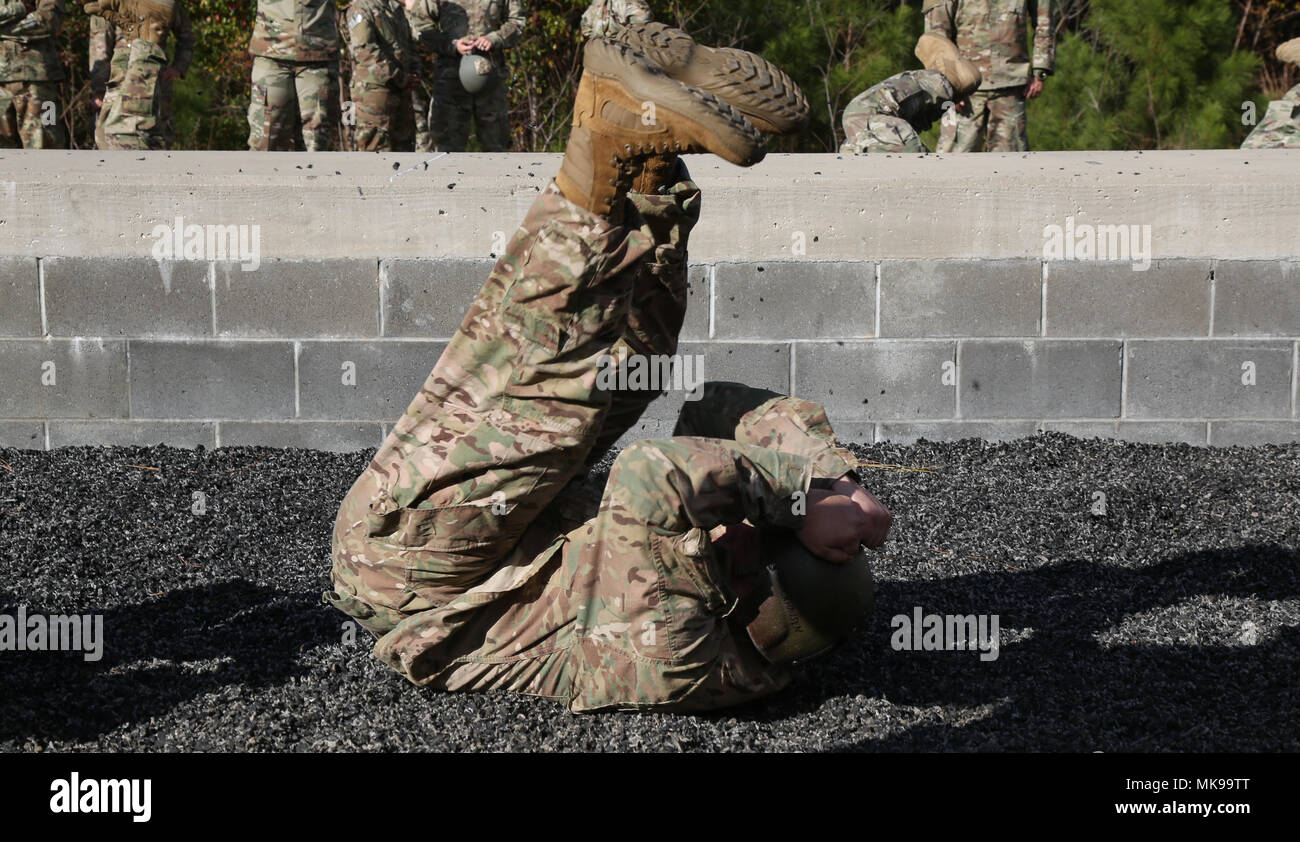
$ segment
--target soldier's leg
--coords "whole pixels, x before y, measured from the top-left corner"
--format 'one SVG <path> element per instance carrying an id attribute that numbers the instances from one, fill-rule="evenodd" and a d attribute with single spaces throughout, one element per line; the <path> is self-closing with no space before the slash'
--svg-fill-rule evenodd
<path id="1" fill-rule="evenodd" d="M 506 79 L 500 79 L 486 91 L 472 98 L 475 128 L 480 147 L 485 152 L 505 152 L 509 150 L 510 140 L 508 105 L 508 85 Z"/>
<path id="2" fill-rule="evenodd" d="M 8 94 L 11 100 L 18 139 L 21 147 L 31 149 L 58 148 L 58 139 L 62 136 L 56 121 L 50 123 L 50 117 L 55 116 L 47 103 L 57 103 L 57 82 L 16 82 Z"/>
<path id="3" fill-rule="evenodd" d="M 394 151 L 405 152 L 415 151 L 415 125 L 411 98 L 405 89 L 389 91 L 389 111 L 388 115 L 390 140 Z"/>
<path id="4" fill-rule="evenodd" d="M 294 151 L 297 121 L 297 97 L 294 78 L 294 64 L 255 55 L 252 68 L 252 90 L 248 118 L 250 126 L 249 151 Z"/>
<path id="5" fill-rule="evenodd" d="M 1022 90 L 1018 88 L 995 92 L 997 95 L 990 98 L 988 104 L 988 122 L 986 150 L 992 152 L 1015 152 L 1030 151 L 1027 135 L 1026 100 Z"/>
<path id="6" fill-rule="evenodd" d="M 22 148 L 22 140 L 19 128 L 19 115 L 18 108 L 15 102 L 15 92 L 21 92 L 22 82 L 0 82 L 0 149 L 15 149 Z"/>
<path id="7" fill-rule="evenodd" d="M 161 73 L 167 62 L 166 54 L 157 44 L 138 39 L 131 43 L 125 74 L 118 89 L 119 103 L 110 121 L 105 124 L 104 132 L 111 148 L 153 150 L 165 148 L 165 138 L 158 123 L 161 107 L 159 102 Z"/>
<path id="8" fill-rule="evenodd" d="M 988 119 L 988 92 L 977 91 L 968 97 L 968 113 L 960 113 L 957 108 L 948 109 L 941 120 L 940 138 L 936 146 L 936 151 L 961 153 L 982 151 L 985 141 Z"/>
<path id="9" fill-rule="evenodd" d="M 790 509 L 792 502 L 760 489 L 802 489 L 807 461 L 771 450 L 713 438 L 678 438 L 638 442 L 625 449 L 613 464 L 597 518 L 570 534 L 573 573 L 572 592 L 582 600 L 573 635 L 573 696 L 570 707 L 575 713 L 609 708 L 630 709 L 708 710 L 768 696 L 789 684 L 789 669 L 770 664 L 760 655 L 745 632 L 755 610 L 742 600 L 741 572 L 717 554 L 707 535 L 710 528 L 755 514 L 751 509 Z M 754 478 L 743 483 L 737 476 Z"/>
<path id="10" fill-rule="evenodd" d="M 301 137 L 305 151 L 331 151 L 338 148 L 338 133 L 340 124 L 339 103 L 339 73 L 337 61 L 307 63 L 301 67 L 295 77 L 296 95 L 301 124 Z"/>
<path id="11" fill-rule="evenodd" d="M 355 146 L 358 151 L 391 151 L 393 147 L 389 131 L 390 100 L 395 98 L 386 87 L 354 82 L 351 89 L 352 104 L 355 122 Z"/>
<path id="12" fill-rule="evenodd" d="M 434 81 L 434 100 L 431 126 L 435 151 L 452 152 L 466 151 L 472 116 L 472 99 L 459 82 L 459 77 L 440 70 Z"/>
<path id="13" fill-rule="evenodd" d="M 430 82 L 425 79 L 421 79 L 410 93 L 411 105 L 414 124 L 415 140 L 415 151 L 424 152 L 434 151 L 434 140 L 431 127 L 430 106 L 432 99 Z"/>
<path id="14" fill-rule="evenodd" d="M 840 444 L 821 404 L 738 383 L 710 382 L 704 384 L 702 399 L 684 404 L 673 434 L 677 436 L 699 436 L 728 439 L 751 445 L 799 454 L 812 460 L 817 476 L 831 478 L 842 476 L 859 464 L 855 456 Z"/>

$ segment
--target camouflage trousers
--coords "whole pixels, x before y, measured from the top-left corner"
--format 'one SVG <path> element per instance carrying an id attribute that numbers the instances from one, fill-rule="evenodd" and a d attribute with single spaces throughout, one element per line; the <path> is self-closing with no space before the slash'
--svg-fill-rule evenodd
<path id="1" fill-rule="evenodd" d="M 414 150 L 418 152 L 431 152 L 434 148 L 434 138 L 431 125 L 431 115 L 430 106 L 432 102 L 431 86 L 426 79 L 421 78 L 410 92 L 410 98 L 414 127 Z"/>
<path id="2" fill-rule="evenodd" d="M 434 80 L 434 97 L 431 127 L 435 150 L 453 152 L 467 150 L 472 123 L 482 152 L 507 152 L 510 144 L 510 134 L 508 118 L 508 86 L 506 78 L 499 78 L 486 90 L 478 94 L 469 94 L 461 84 L 457 75 L 440 68 Z"/>
<path id="3" fill-rule="evenodd" d="M 170 147 L 173 131 L 171 116 L 171 83 L 162 78 L 162 72 L 168 63 L 165 52 L 157 44 L 136 38 L 131 43 L 124 74 L 119 77 L 116 65 L 113 76 L 109 79 L 95 127 L 96 148 L 107 150 L 162 150 Z"/>
<path id="4" fill-rule="evenodd" d="M 775 692 L 790 680 L 787 671 L 766 665 L 744 633 L 729 574 L 713 552 L 708 531 L 746 517 L 786 518 L 794 491 L 806 491 L 814 475 L 843 475 L 853 458 L 837 445 L 820 406 L 738 386 L 710 386 L 683 414 L 674 440 L 640 442 L 621 452 L 597 501 L 569 485 L 590 457 L 625 433 L 657 393 L 648 390 L 610 391 L 598 385 L 598 363 L 607 353 L 674 353 L 686 305 L 686 237 L 699 215 L 699 190 L 683 180 L 662 195 L 630 197 L 623 228 L 567 202 L 552 183 L 535 202 L 415 399 L 342 503 L 333 534 L 333 588 L 324 598 L 378 636 L 374 655 L 417 684 L 453 691 L 506 690 L 555 698 L 576 712 L 612 708 L 704 709 L 729 705 Z"/>
<path id="5" fill-rule="evenodd" d="M 941 121 L 940 137 L 937 146 L 937 152 L 1012 152 L 1029 151 L 1026 115 L 1026 99 L 1021 87 L 975 92 L 968 97 L 968 111 L 963 113 L 954 108 L 948 110 Z"/>
<path id="6" fill-rule="evenodd" d="M 415 125 L 411 107 L 411 101 L 406 90 L 368 84 L 354 84 L 351 89 L 353 114 L 355 121 L 355 143 L 357 151 L 413 151 L 415 142 Z"/>
<path id="7" fill-rule="evenodd" d="M 64 148 L 64 131 L 58 123 L 59 91 L 59 81 L 10 81 L 0 83 L 0 148 L 19 149 Z"/>
<path id="8" fill-rule="evenodd" d="M 1292 149 L 1300 148 L 1300 84 L 1291 89 L 1279 100 L 1271 101 L 1263 118 L 1242 143 L 1241 149 L 1285 148 Z"/>
<path id="9" fill-rule="evenodd" d="M 332 151 L 338 147 L 337 136 L 340 121 L 338 65 L 336 61 L 312 62 L 289 62 L 255 55 L 252 70 L 252 94 L 248 114 L 250 151 Z"/>

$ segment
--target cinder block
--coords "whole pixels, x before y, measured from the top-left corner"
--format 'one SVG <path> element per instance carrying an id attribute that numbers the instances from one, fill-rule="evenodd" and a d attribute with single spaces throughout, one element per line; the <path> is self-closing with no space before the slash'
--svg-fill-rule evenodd
<path id="1" fill-rule="evenodd" d="M 1159 444 L 1168 443 L 1185 443 L 1204 446 L 1207 440 L 1207 424 L 1201 421 L 1153 421 L 1149 422 L 1112 420 L 1108 421 L 1048 421 L 1043 424 L 1044 431 L 1056 431 L 1082 439 L 1112 439 L 1131 442 Z"/>
<path id="2" fill-rule="evenodd" d="M 395 259 L 382 261 L 380 272 L 383 286 L 383 335 L 387 337 L 431 338 L 450 338 L 458 328 L 473 299 L 493 269 L 496 261 L 488 259 Z"/>
<path id="3" fill-rule="evenodd" d="M 148 257 L 120 259 L 69 257 L 43 258 L 47 328 L 53 336 L 155 337 L 209 337 L 212 332 L 212 309 L 209 264 L 203 261 L 157 261 Z"/>
<path id="4" fill-rule="evenodd" d="M 710 282 L 709 278 L 710 266 L 701 264 L 690 265 L 688 273 L 688 304 L 682 329 L 679 335 L 681 340 L 700 341 L 709 339 Z"/>
<path id="5" fill-rule="evenodd" d="M 0 340 L 0 418 L 87 418 L 126 417 L 128 408 L 127 367 L 126 342 L 118 340 L 87 339 L 65 340 L 16 340 Z"/>
<path id="6" fill-rule="evenodd" d="M 1214 332 L 1216 336 L 1300 336 L 1300 261 L 1219 261 L 1215 271 L 1215 293 Z"/>
<path id="7" fill-rule="evenodd" d="M 315 422 L 251 422 L 223 421 L 218 424 L 221 447 L 244 446 L 259 446 L 281 448 L 294 448 L 340 452 L 352 452 L 378 447 L 382 442 L 382 425 L 378 423 Z"/>
<path id="8" fill-rule="evenodd" d="M 217 335 L 223 337 L 320 338 L 375 337 L 379 332 L 378 261 L 365 259 L 330 259 L 302 261 L 262 261 L 256 270 L 246 271 L 237 263 L 215 263 L 215 303 Z"/>
<path id="9" fill-rule="evenodd" d="M 1046 293 L 1047 336 L 1123 337 L 1154 337 L 1158 336 L 1205 337 L 1209 331 L 1211 262 L 1207 260 L 1163 260 L 1152 262 L 1146 271 L 1134 271 L 1130 262 L 1067 261 L 1049 263 Z"/>
<path id="10" fill-rule="evenodd" d="M 1041 263 L 1035 260 L 892 260 L 881 263 L 880 327 L 881 337 L 1038 336 L 1041 332 Z"/>
<path id="11" fill-rule="evenodd" d="M 0 303 L 0 336 L 29 337 L 33 338 L 42 336 L 41 315 L 40 311 L 38 267 L 36 259 L 27 257 L 0 257 Z"/>
<path id="12" fill-rule="evenodd" d="M 789 394 L 789 360 L 790 348 L 788 344 L 757 343 L 680 342 L 677 354 L 691 356 L 691 372 L 699 382 L 718 381 L 741 382 L 756 388 L 768 389 L 783 394 Z M 686 391 L 671 390 L 650 404 L 643 418 L 664 420 L 674 423 L 687 397 Z M 695 359 L 696 355 L 702 355 L 702 363 Z"/>
<path id="13" fill-rule="evenodd" d="M 795 345 L 795 390 L 798 397 L 823 403 L 832 425 L 838 426 L 850 421 L 952 418 L 955 408 L 955 387 L 944 383 L 945 373 L 952 370 L 956 352 L 955 343 L 950 341 L 879 341 L 875 342 L 800 342 Z"/>
<path id="14" fill-rule="evenodd" d="M 294 347 L 292 342 L 228 341 L 184 342 L 141 340 L 130 343 L 132 417 L 140 418 L 181 419 L 270 419 L 295 417 Z"/>
<path id="15" fill-rule="evenodd" d="M 1037 432 L 1038 423 L 1033 421 L 979 422 L 953 421 L 954 422 L 880 423 L 877 427 L 877 440 L 911 444 L 922 438 L 930 441 L 945 442 L 971 438 L 976 438 L 991 442 L 1011 441 L 1031 436 Z"/>
<path id="16" fill-rule="evenodd" d="M 1210 444 L 1215 447 L 1246 446 L 1300 442 L 1300 422 L 1274 421 L 1211 421 L 1210 426 Z"/>
<path id="17" fill-rule="evenodd" d="M 965 340 L 960 343 L 958 364 L 959 372 L 961 417 L 967 419 L 1010 418 L 1111 418 L 1120 416 L 1121 390 L 1121 343 L 1117 341 L 1051 340 Z"/>
<path id="18" fill-rule="evenodd" d="M 24 450 L 45 450 L 45 437 L 44 424 L 39 421 L 0 421 L 0 448 L 10 448 Z"/>
<path id="19" fill-rule="evenodd" d="M 875 315 L 875 264 L 868 262 L 779 261 L 763 263 L 720 263 L 715 266 L 714 339 L 821 339 L 870 337 L 874 335 Z"/>
<path id="20" fill-rule="evenodd" d="M 89 422 L 77 421 L 50 421 L 50 448 L 69 446 L 135 446 L 146 447 L 160 444 L 181 448 L 193 448 L 199 445 L 209 448 L 215 447 L 215 424 L 198 422 L 100 421 Z"/>
<path id="21" fill-rule="evenodd" d="M 840 421 L 832 425 L 837 438 L 842 442 L 847 443 L 873 444 L 878 441 L 877 436 L 877 424 L 870 421 Z"/>
<path id="22" fill-rule="evenodd" d="M 299 383 L 299 417 L 305 419 L 358 420 L 386 420 L 391 422 L 399 418 L 417 394 L 445 348 L 447 343 L 415 341 L 380 341 L 376 342 L 304 342 L 300 345 L 298 361 Z"/>
<path id="23" fill-rule="evenodd" d="M 1240 419 L 1289 418 L 1293 353 L 1292 342 L 1256 340 L 1133 340 L 1128 343 L 1127 418 L 1217 418 Z M 1253 372 L 1253 386 L 1242 382 Z"/>

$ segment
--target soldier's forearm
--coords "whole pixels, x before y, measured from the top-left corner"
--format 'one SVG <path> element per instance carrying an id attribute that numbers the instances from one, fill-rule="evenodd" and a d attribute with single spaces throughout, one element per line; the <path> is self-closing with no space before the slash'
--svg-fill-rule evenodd
<path id="1" fill-rule="evenodd" d="M 0 4 L 0 26 L 14 22 L 26 17 L 27 13 L 26 8 L 22 2 L 14 2 L 10 3 Z"/>
<path id="2" fill-rule="evenodd" d="M 27 38 L 39 38 L 56 36 L 61 28 L 61 16 L 57 11 L 48 9 L 37 9 L 16 22 L 9 25 L 4 34 L 12 36 L 21 36 Z"/>

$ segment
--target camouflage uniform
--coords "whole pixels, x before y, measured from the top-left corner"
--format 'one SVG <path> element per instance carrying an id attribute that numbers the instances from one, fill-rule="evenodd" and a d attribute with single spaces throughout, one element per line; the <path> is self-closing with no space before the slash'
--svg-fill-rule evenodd
<path id="1" fill-rule="evenodd" d="M 839 149 L 842 154 L 859 154 L 887 152 L 930 153 L 917 133 L 927 129 L 943 112 L 946 104 L 954 101 L 954 90 L 943 74 L 936 70 L 916 70 L 899 73 L 873 86 L 853 99 L 845 109 L 842 119 L 845 140 Z"/>
<path id="2" fill-rule="evenodd" d="M 505 690 L 553 698 L 577 712 L 609 708 L 708 709 L 761 697 L 785 687 L 791 675 L 764 662 L 743 630 L 754 614 L 742 594 L 761 568 L 754 555 L 730 551 L 709 532 L 745 520 L 798 527 L 792 495 L 808 490 L 814 477 L 842 476 L 855 462 L 837 443 L 819 405 L 731 384 L 707 386 L 702 400 L 688 403 L 672 440 L 638 442 L 620 453 L 602 491 L 570 483 L 588 458 L 619 437 L 656 395 L 648 391 L 610 392 L 597 387 L 598 360 L 606 353 L 673 353 L 686 307 L 686 239 L 699 214 L 700 191 L 684 179 L 659 195 L 631 195 L 621 228 L 567 201 L 552 182 L 535 202 L 416 398 L 344 500 L 335 525 L 333 585 L 324 598 L 377 635 L 374 654 L 414 683 L 446 690 Z"/>
<path id="3" fill-rule="evenodd" d="M 170 148 L 174 137 L 172 113 L 172 81 L 162 78 L 162 71 L 169 66 L 163 45 L 138 39 L 129 42 L 119 37 L 115 25 L 101 17 L 91 15 L 89 55 L 92 92 L 103 101 L 96 121 L 95 138 L 98 149 L 141 150 Z M 182 2 L 175 0 L 171 32 L 175 39 L 174 58 L 169 65 L 183 76 L 187 71 L 194 53 L 195 38 L 190 18 Z"/>
<path id="4" fill-rule="evenodd" d="M 416 83 L 409 91 L 414 127 L 414 151 L 425 152 L 433 151 L 434 141 L 431 125 L 432 79 L 431 70 L 435 62 L 431 61 L 429 56 L 417 52 L 419 69 Z M 432 25 L 422 3 L 417 2 L 404 10 L 412 37 L 413 46 L 418 50 L 421 45 L 415 38 L 415 33 Z"/>
<path id="5" fill-rule="evenodd" d="M 601 37 L 608 37 L 615 31 L 629 24 L 649 22 L 653 20 L 652 14 L 645 0 L 594 0 L 581 18 L 581 33 L 584 38 Z"/>
<path id="6" fill-rule="evenodd" d="M 252 71 L 252 93 L 248 116 L 250 126 L 249 149 L 254 151 L 327 151 L 336 148 L 339 123 L 339 49 L 334 3 L 330 0 L 258 0 L 257 15 L 249 52 L 254 57 Z"/>
<path id="7" fill-rule="evenodd" d="M 354 112 L 356 149 L 363 151 L 413 151 L 415 128 L 407 85 L 418 71 L 418 62 L 412 48 L 410 28 L 401 3 L 396 0 L 353 0 L 346 13 L 353 64 L 351 82 L 351 95 Z"/>
<path id="8" fill-rule="evenodd" d="M 1241 148 L 1246 149 L 1282 148 L 1296 149 L 1300 147 L 1300 84 L 1288 91 L 1281 99 L 1270 102 L 1264 117 L 1243 142 Z"/>
<path id="9" fill-rule="evenodd" d="M 65 145 L 62 128 L 57 121 L 62 115 L 58 112 L 60 83 L 66 77 L 59 57 L 57 38 L 65 12 L 62 0 L 0 0 L 0 148 L 60 148 Z"/>
<path id="10" fill-rule="evenodd" d="M 473 121 L 481 150 L 489 152 L 507 151 L 510 139 L 508 120 L 508 74 L 504 51 L 519 43 L 525 22 L 522 0 L 417 0 L 420 12 L 412 17 L 420 22 L 414 34 L 424 48 L 435 55 L 432 130 L 435 148 L 440 151 L 465 151 Z M 454 45 L 461 37 L 485 37 L 495 44 L 489 54 L 495 79 L 479 94 L 469 94 L 459 82 L 460 54 Z"/>
<path id="11" fill-rule="evenodd" d="M 1028 151 L 1025 90 L 1034 71 L 1053 72 L 1055 57 L 1054 13 L 1053 0 L 924 0 L 925 30 L 939 33 L 956 43 L 963 57 L 975 63 L 981 72 L 982 82 L 978 90 L 967 98 L 969 108 L 961 112 L 953 109 L 942 119 L 938 152 Z M 1033 58 L 1031 63 L 1026 37 L 1027 23 L 1034 20 Z"/>

